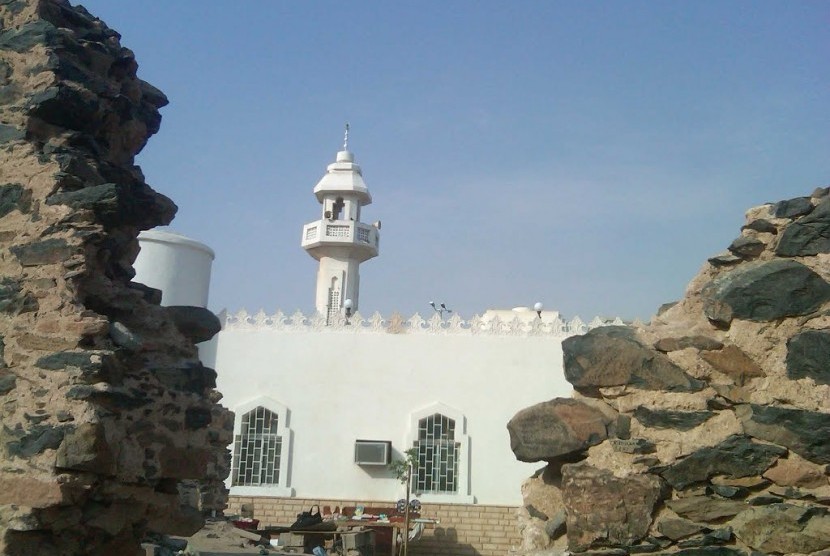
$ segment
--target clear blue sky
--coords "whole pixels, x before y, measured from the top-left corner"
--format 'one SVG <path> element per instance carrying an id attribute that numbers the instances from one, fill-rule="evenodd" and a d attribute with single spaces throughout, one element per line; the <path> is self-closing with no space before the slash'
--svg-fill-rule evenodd
<path id="1" fill-rule="evenodd" d="M 603 315 L 648 319 L 660 304 L 679 298 L 706 258 L 725 249 L 738 234 L 746 208 L 804 194 L 830 183 L 830 2 L 706 1 L 639 2 L 547 1 L 358 2 L 171 0 L 84 0 L 83 5 L 122 34 L 122 44 L 136 51 L 140 76 L 168 94 L 161 129 L 138 158 L 149 183 L 181 207 L 171 228 L 213 246 L 215 254 L 210 308 L 312 310 L 316 264 L 299 246 L 302 224 L 320 217 L 312 189 L 341 145 L 344 121 L 352 123 L 351 146 L 374 198 L 363 220 L 383 220 L 381 256 L 361 266 L 361 312 L 429 313 L 428 300 L 443 301 L 466 317 L 490 307 L 504 308 L 541 302 L 569 317 Z"/>

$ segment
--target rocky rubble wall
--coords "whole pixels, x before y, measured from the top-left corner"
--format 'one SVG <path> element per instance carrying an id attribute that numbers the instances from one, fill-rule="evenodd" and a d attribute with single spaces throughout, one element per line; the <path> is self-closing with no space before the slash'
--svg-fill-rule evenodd
<path id="1" fill-rule="evenodd" d="M 513 452 L 519 460 L 547 464 L 523 485 L 524 507 L 520 512 L 523 554 L 560 554 L 564 551 L 589 554 L 830 554 L 830 306 L 830 195 L 825 187 L 808 196 L 749 209 L 741 234 L 723 253 L 709 259 L 680 302 L 667 307 L 647 325 L 600 328 L 563 341 L 565 375 L 577 391 L 572 399 L 555 399 L 521 410 L 508 424 Z"/>
<path id="2" fill-rule="evenodd" d="M 232 415 L 218 404 L 214 371 L 200 364 L 195 344 L 218 332 L 218 320 L 198 308 L 162 308 L 159 291 L 132 282 L 138 231 L 171 222 L 176 206 L 148 186 L 134 158 L 160 126 L 159 108 L 168 102 L 160 91 L 136 77 L 137 64 L 132 52 L 120 45 L 120 36 L 86 11 L 63 0 L 5 0 L 0 3 L 0 439 L 0 555 L 142 555 L 139 542 L 146 532 L 190 534 L 201 526 L 203 511 L 224 506 Z"/>

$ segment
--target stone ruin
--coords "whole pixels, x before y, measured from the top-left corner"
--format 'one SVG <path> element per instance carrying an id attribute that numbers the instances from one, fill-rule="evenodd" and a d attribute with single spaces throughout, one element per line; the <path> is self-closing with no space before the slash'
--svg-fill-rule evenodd
<path id="1" fill-rule="evenodd" d="M 573 399 L 558 398 L 521 410 L 508 424 L 512 448 L 518 460 L 548 463 L 522 486 L 525 506 L 520 512 L 524 554 L 630 554 L 727 555 L 758 554 L 830 554 L 830 304 L 830 196 L 824 187 L 811 195 L 749 209 L 741 234 L 724 253 L 710 258 L 678 304 L 665 306 L 649 325 L 599 328 L 563 342 L 565 375 L 576 390 Z"/>
<path id="2" fill-rule="evenodd" d="M 233 415 L 219 404 L 214 371 L 201 365 L 194 342 L 207 340 L 218 331 L 218 319 L 202 308 L 160 306 L 160 292 L 132 281 L 138 231 L 171 222 L 177 206 L 147 185 L 134 157 L 160 127 L 159 108 L 168 103 L 163 93 L 136 77 L 137 64 L 132 52 L 119 44 L 119 35 L 85 10 L 62 0 L 1 0 L 0 5 L 0 437 L 0 556 L 142 555 L 141 538 L 149 532 L 189 535 L 201 527 L 204 513 L 224 509 Z"/>

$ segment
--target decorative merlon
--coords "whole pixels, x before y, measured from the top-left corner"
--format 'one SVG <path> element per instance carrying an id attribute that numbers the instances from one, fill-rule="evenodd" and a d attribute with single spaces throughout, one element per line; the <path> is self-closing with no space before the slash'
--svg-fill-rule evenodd
<path id="1" fill-rule="evenodd" d="M 618 317 L 611 319 L 595 318 L 587 323 L 577 316 L 569 321 L 558 318 L 547 321 L 537 318 L 529 319 L 516 317 L 511 320 L 504 320 L 497 316 L 484 318 L 477 315 L 466 321 L 456 314 L 446 319 L 435 313 L 427 320 L 417 313 L 408 319 L 396 312 L 387 319 L 377 312 L 367 319 L 357 312 L 348 319 L 342 316 L 327 321 L 326 316 L 319 313 L 305 315 L 299 310 L 290 315 L 279 311 L 269 316 L 262 310 L 252 314 L 243 309 L 235 313 L 220 312 L 218 316 L 224 330 L 279 330 L 289 332 L 300 332 L 317 331 L 324 332 L 457 335 L 538 336 L 548 336 L 556 338 L 564 338 L 585 333 L 597 327 L 626 324 Z"/>

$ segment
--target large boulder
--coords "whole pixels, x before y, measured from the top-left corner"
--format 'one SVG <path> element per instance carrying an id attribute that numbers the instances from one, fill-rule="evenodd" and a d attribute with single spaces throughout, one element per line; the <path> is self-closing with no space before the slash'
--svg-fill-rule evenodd
<path id="1" fill-rule="evenodd" d="M 651 475 L 634 475 L 623 478 L 616 477 L 612 472 L 596 468 L 583 462 L 562 466 L 562 486 L 567 518 L 567 532 L 569 548 L 576 552 L 599 546 L 632 546 L 647 536 L 656 504 L 660 500 L 663 486 L 659 478 Z"/>
<path id="2" fill-rule="evenodd" d="M 572 459 L 589 447 L 604 441 L 609 435 L 609 427 L 614 421 L 613 411 L 609 408 L 604 411 L 595 405 L 578 400 L 557 398 L 547 402 L 543 402 L 522 410 L 511 419 L 507 426 L 510 436 L 511 448 L 518 460 L 529 462 L 544 460 L 548 461 Z"/>
<path id="3" fill-rule="evenodd" d="M 702 382 L 691 377 L 669 359 L 666 355 L 646 346 L 637 339 L 633 329 L 620 326 L 608 326 L 594 329 L 583 335 L 570 337 L 563 341 L 564 363 L 565 377 L 577 390 L 588 395 L 596 395 L 598 388 L 605 387 L 628 385 L 647 390 L 665 390 L 677 392 L 688 392 L 700 390 L 703 386 Z"/>
<path id="4" fill-rule="evenodd" d="M 830 252 L 830 198 L 823 201 L 810 213 L 788 226 L 781 236 L 775 250 L 777 255 L 786 257 L 809 256 Z"/>
<path id="5" fill-rule="evenodd" d="M 703 291 L 703 296 L 707 303 L 704 308 L 705 315 L 712 321 L 728 325 L 733 318 L 760 322 L 771 321 L 786 317 L 805 315 L 814 312 L 830 299 L 830 285 L 819 274 L 797 261 L 782 259 L 746 263 L 714 279 Z"/>

